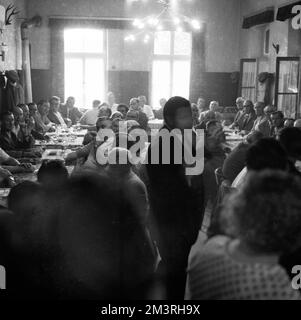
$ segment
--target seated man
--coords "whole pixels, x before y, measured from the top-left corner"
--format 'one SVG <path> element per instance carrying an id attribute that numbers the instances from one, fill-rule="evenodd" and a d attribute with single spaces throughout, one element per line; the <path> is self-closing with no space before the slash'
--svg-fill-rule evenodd
<path id="1" fill-rule="evenodd" d="M 7 112 L 2 115 L 1 120 L 1 128 L 0 143 L 0 147 L 6 151 L 11 157 L 20 158 L 34 158 L 41 157 L 41 151 L 33 149 L 34 141 L 31 135 L 27 131 L 24 135 L 22 140 L 18 138 L 16 134 L 13 132 L 14 122 L 14 116 L 11 112 Z"/>
<path id="2" fill-rule="evenodd" d="M 60 112 L 59 113 L 60 103 L 60 98 L 55 96 L 53 96 L 50 100 L 50 109 L 48 115 L 48 119 L 52 122 L 63 127 L 66 127 L 71 125 L 71 121 L 68 120 L 67 122 L 64 120 Z"/>
<path id="3" fill-rule="evenodd" d="M 7 170 L 11 173 L 15 173 L 32 172 L 34 171 L 34 167 L 29 163 L 22 163 L 22 164 L 16 159 L 8 155 L 4 150 L 0 148 L 0 164 L 2 168 Z"/>
<path id="4" fill-rule="evenodd" d="M 135 120 L 139 123 L 142 128 L 143 129 L 147 131 L 148 129 L 148 118 L 146 114 L 142 111 L 140 106 L 139 104 L 139 100 L 136 98 L 132 98 L 130 101 L 130 108 L 126 118 L 126 120 Z M 134 115 L 135 113 L 135 117 Z"/>
<path id="5" fill-rule="evenodd" d="M 23 112 L 23 117 L 22 126 L 26 127 L 26 130 L 32 135 L 34 139 L 39 140 L 47 140 L 50 138 L 43 136 L 45 135 L 35 130 L 35 126 L 36 128 L 34 117 L 31 116 L 29 108 L 30 107 L 25 104 L 20 104 L 22 105 L 19 105 Z M 34 112 L 34 104 L 31 104 L 32 112 Z M 37 108 L 36 106 L 36 110 L 37 112 Z"/>
<path id="6" fill-rule="evenodd" d="M 279 139 L 279 135 L 281 131 L 284 127 L 284 114 L 280 111 L 276 111 L 271 114 L 271 121 L 272 125 L 271 132 L 271 136 L 276 139 Z"/>
<path id="7" fill-rule="evenodd" d="M 238 111 L 235 117 L 233 122 L 230 126 L 230 128 L 239 128 L 237 129 L 241 130 L 243 122 L 244 112 L 243 103 L 244 105 L 244 99 L 241 97 L 240 97 L 236 99 L 236 105 L 238 109 Z"/>
<path id="8" fill-rule="evenodd" d="M 260 171 L 268 169 L 273 170 L 277 170 L 288 171 L 288 158 L 286 152 L 282 146 L 279 142 L 271 138 L 264 138 L 251 145 L 247 151 L 246 158 L 246 166 L 241 172 L 235 179 L 232 184 L 232 188 L 239 188 L 244 182 L 249 171 Z"/>
<path id="9" fill-rule="evenodd" d="M 245 135 L 249 133 L 252 129 L 254 125 L 254 122 L 256 118 L 253 102 L 249 100 L 246 100 L 244 103 L 244 115 L 240 133 L 243 135 Z"/>
<path id="10" fill-rule="evenodd" d="M 140 96 L 138 97 L 139 103 L 139 107 L 140 105 L 141 111 L 142 111 L 147 115 L 148 119 L 149 120 L 153 120 L 155 117 L 153 112 L 152 107 L 146 104 L 147 101 L 145 96 Z"/>
<path id="11" fill-rule="evenodd" d="M 192 111 L 193 127 L 195 127 L 199 125 L 200 124 L 199 119 L 199 110 L 196 104 L 194 103 L 192 103 L 191 106 Z"/>
<path id="12" fill-rule="evenodd" d="M 38 102 L 37 109 L 38 107 L 38 112 L 33 115 L 35 121 L 36 127 L 36 131 L 37 131 L 44 134 L 47 132 L 54 132 L 55 130 L 55 124 L 51 122 L 48 118 L 48 117 L 50 106 L 49 102 L 45 100 L 41 100 Z"/>
<path id="13" fill-rule="evenodd" d="M 256 117 L 257 115 L 256 121 L 255 119 L 253 127 L 251 131 L 258 131 L 262 133 L 264 137 L 269 137 L 271 133 L 271 128 L 269 120 L 265 114 L 264 113 L 264 103 L 262 102 L 256 102 L 254 106 Z"/>
<path id="14" fill-rule="evenodd" d="M 98 163 L 96 159 L 96 154 L 97 148 L 105 141 L 99 141 L 97 140 L 98 138 L 96 134 L 94 138 L 91 135 L 91 142 L 87 144 L 83 147 L 74 152 L 69 153 L 66 158 L 65 160 L 67 165 L 79 159 L 83 159 L 84 161 L 83 167 L 87 169 L 91 169 L 93 170 L 97 169 L 101 167 Z M 110 129 L 111 127 L 111 121 L 106 117 L 102 117 L 97 120 L 96 124 L 96 128 L 97 132 L 101 129 Z"/>
<path id="15" fill-rule="evenodd" d="M 99 110 L 101 102 L 98 100 L 94 100 L 93 102 L 92 109 L 87 110 L 82 117 L 81 116 L 80 123 L 81 125 L 90 126 L 95 126 L 96 123 L 98 118 Z"/>
<path id="16" fill-rule="evenodd" d="M 27 136 L 28 138 L 27 140 L 31 139 L 32 140 L 32 144 L 34 144 L 34 139 L 31 133 L 31 132 L 33 128 L 33 124 L 27 124 L 25 121 L 25 116 L 28 121 L 28 113 L 27 115 L 26 113 L 24 118 L 24 113 L 22 108 L 24 104 L 20 104 L 20 105 L 14 108 L 13 111 L 14 119 L 13 132 L 21 142 L 25 141 Z"/>
<path id="17" fill-rule="evenodd" d="M 125 119 L 128 111 L 129 111 L 129 107 L 127 105 L 123 104 L 119 104 L 117 108 L 117 111 L 121 113 L 123 117 L 123 119 Z"/>
<path id="18" fill-rule="evenodd" d="M 257 131 L 254 131 L 249 134 L 248 135 L 245 140 L 237 145 L 227 157 L 224 162 L 222 169 L 223 176 L 225 180 L 229 180 L 232 184 L 233 181 L 245 166 L 247 150 L 249 149 L 250 145 L 254 143 L 263 138 L 263 134 L 262 133 Z"/>
<path id="19" fill-rule="evenodd" d="M 68 98 L 65 104 L 63 105 L 61 105 L 59 110 L 63 117 L 66 123 L 69 119 L 71 121 L 72 125 L 75 125 L 81 118 L 83 114 L 75 107 L 75 98 L 73 97 L 68 97 Z"/>
<path id="20" fill-rule="evenodd" d="M 223 117 L 222 114 L 217 111 L 219 107 L 219 103 L 216 101 L 211 101 L 210 103 L 209 110 L 205 111 L 200 113 L 200 123 L 202 123 L 204 121 L 206 123 L 211 120 L 213 120 L 222 121 Z"/>
<path id="21" fill-rule="evenodd" d="M 161 107 L 157 110 L 155 110 L 155 115 L 156 119 L 164 120 L 163 119 L 163 110 L 165 105 L 167 101 L 165 98 L 161 98 L 159 102 L 160 106 Z"/>

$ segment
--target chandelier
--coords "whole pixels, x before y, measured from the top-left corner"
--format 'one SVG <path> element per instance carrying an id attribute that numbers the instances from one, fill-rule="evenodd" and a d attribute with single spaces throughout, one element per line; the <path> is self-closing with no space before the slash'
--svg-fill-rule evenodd
<path id="1" fill-rule="evenodd" d="M 156 15 L 150 15 L 145 17 L 141 19 L 134 19 L 133 24 L 136 30 L 134 33 L 128 35 L 123 39 L 126 41 L 134 41 L 138 38 L 144 35 L 144 43 L 148 43 L 150 38 L 150 34 L 155 31 L 172 30 L 179 32 L 184 32 L 184 30 L 195 31 L 201 30 L 201 23 L 196 19 L 192 19 L 185 15 L 178 12 L 174 12 L 172 6 L 172 0 L 156 0 L 157 3 L 162 6 L 161 11 Z M 191 2 L 191 0 L 186 0 L 186 2 Z"/>

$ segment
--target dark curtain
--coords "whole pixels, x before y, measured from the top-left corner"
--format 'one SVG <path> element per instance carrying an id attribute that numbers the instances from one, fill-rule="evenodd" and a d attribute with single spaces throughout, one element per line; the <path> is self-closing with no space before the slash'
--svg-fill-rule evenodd
<path id="1" fill-rule="evenodd" d="M 205 72 L 205 33 L 206 35 L 205 25 L 204 25 L 201 32 L 197 32 L 192 34 L 192 46 L 191 65 L 190 88 L 190 101 L 197 101 L 198 97 L 202 96 L 204 93 L 200 92 L 201 88 L 203 72 Z"/>
<path id="2" fill-rule="evenodd" d="M 54 24 L 51 28 L 51 83 L 52 95 L 60 97 L 64 102 L 64 28 L 61 26 L 54 26 Z"/>

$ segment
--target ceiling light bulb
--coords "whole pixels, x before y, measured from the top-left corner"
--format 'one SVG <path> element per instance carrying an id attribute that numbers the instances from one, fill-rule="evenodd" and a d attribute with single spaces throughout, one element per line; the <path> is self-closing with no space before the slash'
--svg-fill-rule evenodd
<path id="1" fill-rule="evenodd" d="M 145 24 L 141 22 L 142 23 L 139 23 L 138 27 L 139 29 L 143 29 L 145 26 Z"/>
<path id="2" fill-rule="evenodd" d="M 159 31 L 163 30 L 163 26 L 162 25 L 158 25 L 157 28 L 158 32 Z"/>
<path id="3" fill-rule="evenodd" d="M 139 26 L 141 23 L 142 22 L 138 19 L 135 19 L 133 22 L 134 27 L 135 26 Z"/>
<path id="4" fill-rule="evenodd" d="M 183 32 L 183 28 L 180 26 L 178 26 L 176 30 L 178 32 Z"/>
<path id="5" fill-rule="evenodd" d="M 199 21 L 195 20 L 192 20 L 191 23 L 192 27 L 195 29 L 199 30 L 201 27 Z"/>
<path id="6" fill-rule="evenodd" d="M 148 24 L 152 26 L 156 26 L 158 24 L 158 20 L 159 19 L 155 18 L 152 17 L 148 19 Z"/>
<path id="7" fill-rule="evenodd" d="M 177 17 L 175 17 L 174 20 L 173 20 L 175 25 L 178 25 L 180 23 L 180 19 Z"/>

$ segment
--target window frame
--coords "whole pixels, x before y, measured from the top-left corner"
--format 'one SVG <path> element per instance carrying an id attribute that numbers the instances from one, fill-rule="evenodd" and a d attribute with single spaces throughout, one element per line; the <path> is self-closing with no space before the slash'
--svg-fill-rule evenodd
<path id="1" fill-rule="evenodd" d="M 258 86 L 257 79 L 256 81 L 258 74 L 258 59 L 254 58 L 244 58 L 240 60 L 240 72 L 239 89 L 238 96 L 243 96 L 242 93 L 243 89 L 254 89 L 255 91 L 255 101 L 257 98 L 257 94 Z M 254 82 L 255 80 L 254 86 L 248 87 L 244 87 L 242 86 L 243 82 L 243 73 L 244 63 L 249 63 L 251 62 L 255 63 L 255 73 Z M 255 102 L 254 100 L 253 102 Z"/>
<path id="2" fill-rule="evenodd" d="M 152 44 L 152 52 L 151 73 L 150 89 L 151 97 L 151 102 L 154 107 L 160 102 L 156 101 L 153 101 L 153 85 L 152 87 L 153 79 L 153 65 L 154 61 L 169 61 L 170 63 L 170 72 L 169 77 L 170 81 L 169 90 L 169 95 L 171 98 L 173 90 L 174 61 L 186 61 L 190 63 L 191 63 L 192 51 L 192 33 L 190 32 L 186 32 L 190 34 L 191 40 L 191 46 L 190 55 L 181 55 L 175 54 L 175 37 L 176 31 L 164 30 L 162 31 L 169 32 L 170 32 L 171 35 L 170 40 L 171 47 L 170 54 L 155 54 L 154 50 L 155 46 L 155 41 L 156 31 L 154 34 L 154 40 Z M 168 98 L 170 97 L 161 97 L 164 98 Z M 190 70 L 190 75 L 191 73 L 191 68 Z"/>
<path id="3" fill-rule="evenodd" d="M 103 97 L 99 97 L 103 100 L 105 98 L 105 94 L 107 91 L 108 82 L 107 61 L 108 60 L 107 55 L 107 46 L 108 34 L 108 30 L 99 28 L 65 28 L 64 31 L 65 33 L 65 30 L 80 29 L 92 29 L 100 31 L 103 33 L 103 51 L 102 53 L 92 52 L 65 52 L 65 49 L 64 52 L 64 66 L 65 64 L 66 59 L 70 59 L 75 58 L 80 59 L 84 62 L 82 63 L 83 81 L 82 85 L 83 87 L 83 105 L 82 107 L 86 109 L 91 107 L 90 105 L 86 105 L 87 103 L 87 98 L 85 94 L 86 83 L 85 82 L 85 70 L 86 60 L 91 58 L 102 59 L 104 64 L 104 80 Z M 65 91 L 64 93 L 66 97 L 66 84 L 65 86 Z M 65 44 L 65 40 L 64 38 L 64 42 Z M 65 80 L 64 78 L 64 82 L 65 84 Z"/>
<path id="4" fill-rule="evenodd" d="M 276 67 L 275 88 L 275 95 L 274 97 L 275 105 L 278 111 L 278 97 L 281 96 L 288 95 L 295 96 L 297 97 L 296 101 L 295 110 L 295 117 L 297 118 L 300 114 L 300 78 L 301 74 L 300 70 L 301 66 L 301 61 L 300 56 L 294 56 L 290 57 L 277 57 L 276 60 Z M 279 79 L 280 65 L 282 61 L 297 61 L 299 64 L 298 68 L 297 83 L 298 92 L 296 93 L 291 93 L 279 92 Z"/>

